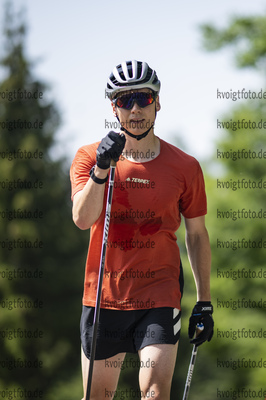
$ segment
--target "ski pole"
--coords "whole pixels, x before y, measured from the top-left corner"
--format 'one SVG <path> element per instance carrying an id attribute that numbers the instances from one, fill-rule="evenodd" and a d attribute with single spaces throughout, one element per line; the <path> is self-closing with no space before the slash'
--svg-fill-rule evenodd
<path id="1" fill-rule="evenodd" d="M 182 400 L 187 400 L 191 383 L 193 372 L 196 360 L 198 350 L 198 346 L 194 345 L 193 346 L 192 352 L 187 377 L 184 392 Z M 197 335 L 204 329 L 203 324 L 197 324 Z"/>
<path id="2" fill-rule="evenodd" d="M 104 273 L 105 260 L 109 228 L 113 191 L 115 172 L 116 165 L 114 161 L 111 160 L 109 181 L 108 185 L 108 189 L 106 207 L 104 224 L 101 254 L 99 269 L 98 284 L 96 301 L 94 313 L 93 329 L 93 333 L 91 347 L 91 353 L 89 369 L 88 380 L 85 400 L 90 400 L 91 387 L 94 362 L 95 358 L 96 348 L 97 332 L 99 321 L 100 310 L 100 306 L 102 290 L 102 285 Z"/>

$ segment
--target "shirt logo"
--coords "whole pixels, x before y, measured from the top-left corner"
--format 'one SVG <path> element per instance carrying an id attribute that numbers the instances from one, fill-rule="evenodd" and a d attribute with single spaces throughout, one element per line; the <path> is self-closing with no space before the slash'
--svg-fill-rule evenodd
<path id="1" fill-rule="evenodd" d="M 148 179 L 144 179 L 136 178 L 132 177 L 132 178 L 129 177 L 125 179 L 127 180 L 125 181 L 130 182 L 141 183 L 145 184 L 149 184 L 150 182 L 150 180 Z"/>

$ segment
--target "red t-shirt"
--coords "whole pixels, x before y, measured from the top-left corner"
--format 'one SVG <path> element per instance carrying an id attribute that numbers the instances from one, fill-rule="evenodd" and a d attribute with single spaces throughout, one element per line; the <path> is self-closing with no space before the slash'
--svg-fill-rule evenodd
<path id="1" fill-rule="evenodd" d="M 192 218 L 205 215 L 207 211 L 204 181 L 201 168 L 197 160 L 175 147 L 160 139 L 160 154 L 155 158 L 147 162 L 135 163 L 121 157 L 116 166 L 112 205 L 102 291 L 101 308 L 127 310 L 166 307 L 180 308 L 181 295 L 179 286 L 180 262 L 180 256 L 175 233 L 180 225 L 181 219 L 180 212 L 186 218 Z M 96 302 L 96 298 L 106 200 L 108 183 L 106 183 L 103 212 L 91 228 L 90 242 L 86 265 L 83 304 L 94 307 Z M 89 178 L 89 171 L 96 162 L 96 150 L 99 143 L 80 147 L 73 161 L 70 172 L 72 187 L 72 198 L 79 191 L 83 189 Z"/>

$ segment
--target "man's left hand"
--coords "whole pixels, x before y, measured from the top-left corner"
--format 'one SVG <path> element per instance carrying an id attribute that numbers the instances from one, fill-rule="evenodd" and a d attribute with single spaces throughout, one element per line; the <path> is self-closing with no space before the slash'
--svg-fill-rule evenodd
<path id="1" fill-rule="evenodd" d="M 203 325 L 203 330 L 194 339 L 189 342 L 198 346 L 205 342 L 206 340 L 210 341 L 213 335 L 213 331 L 214 323 L 212 316 L 213 311 L 213 307 L 210 301 L 198 301 L 193 309 L 189 322 L 188 335 L 191 340 L 196 332 L 197 325 Z"/>

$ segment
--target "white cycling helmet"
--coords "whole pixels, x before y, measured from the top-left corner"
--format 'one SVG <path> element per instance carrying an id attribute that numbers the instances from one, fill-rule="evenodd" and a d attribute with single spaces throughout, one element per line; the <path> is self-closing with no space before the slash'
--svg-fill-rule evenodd
<path id="1" fill-rule="evenodd" d="M 146 62 L 131 60 L 122 63 L 116 66 L 111 74 L 108 79 L 106 93 L 109 99 L 113 99 L 118 92 L 126 91 L 132 89 L 136 89 L 149 88 L 158 94 L 160 90 L 160 81 L 159 81 L 155 70 L 152 70 Z"/>

